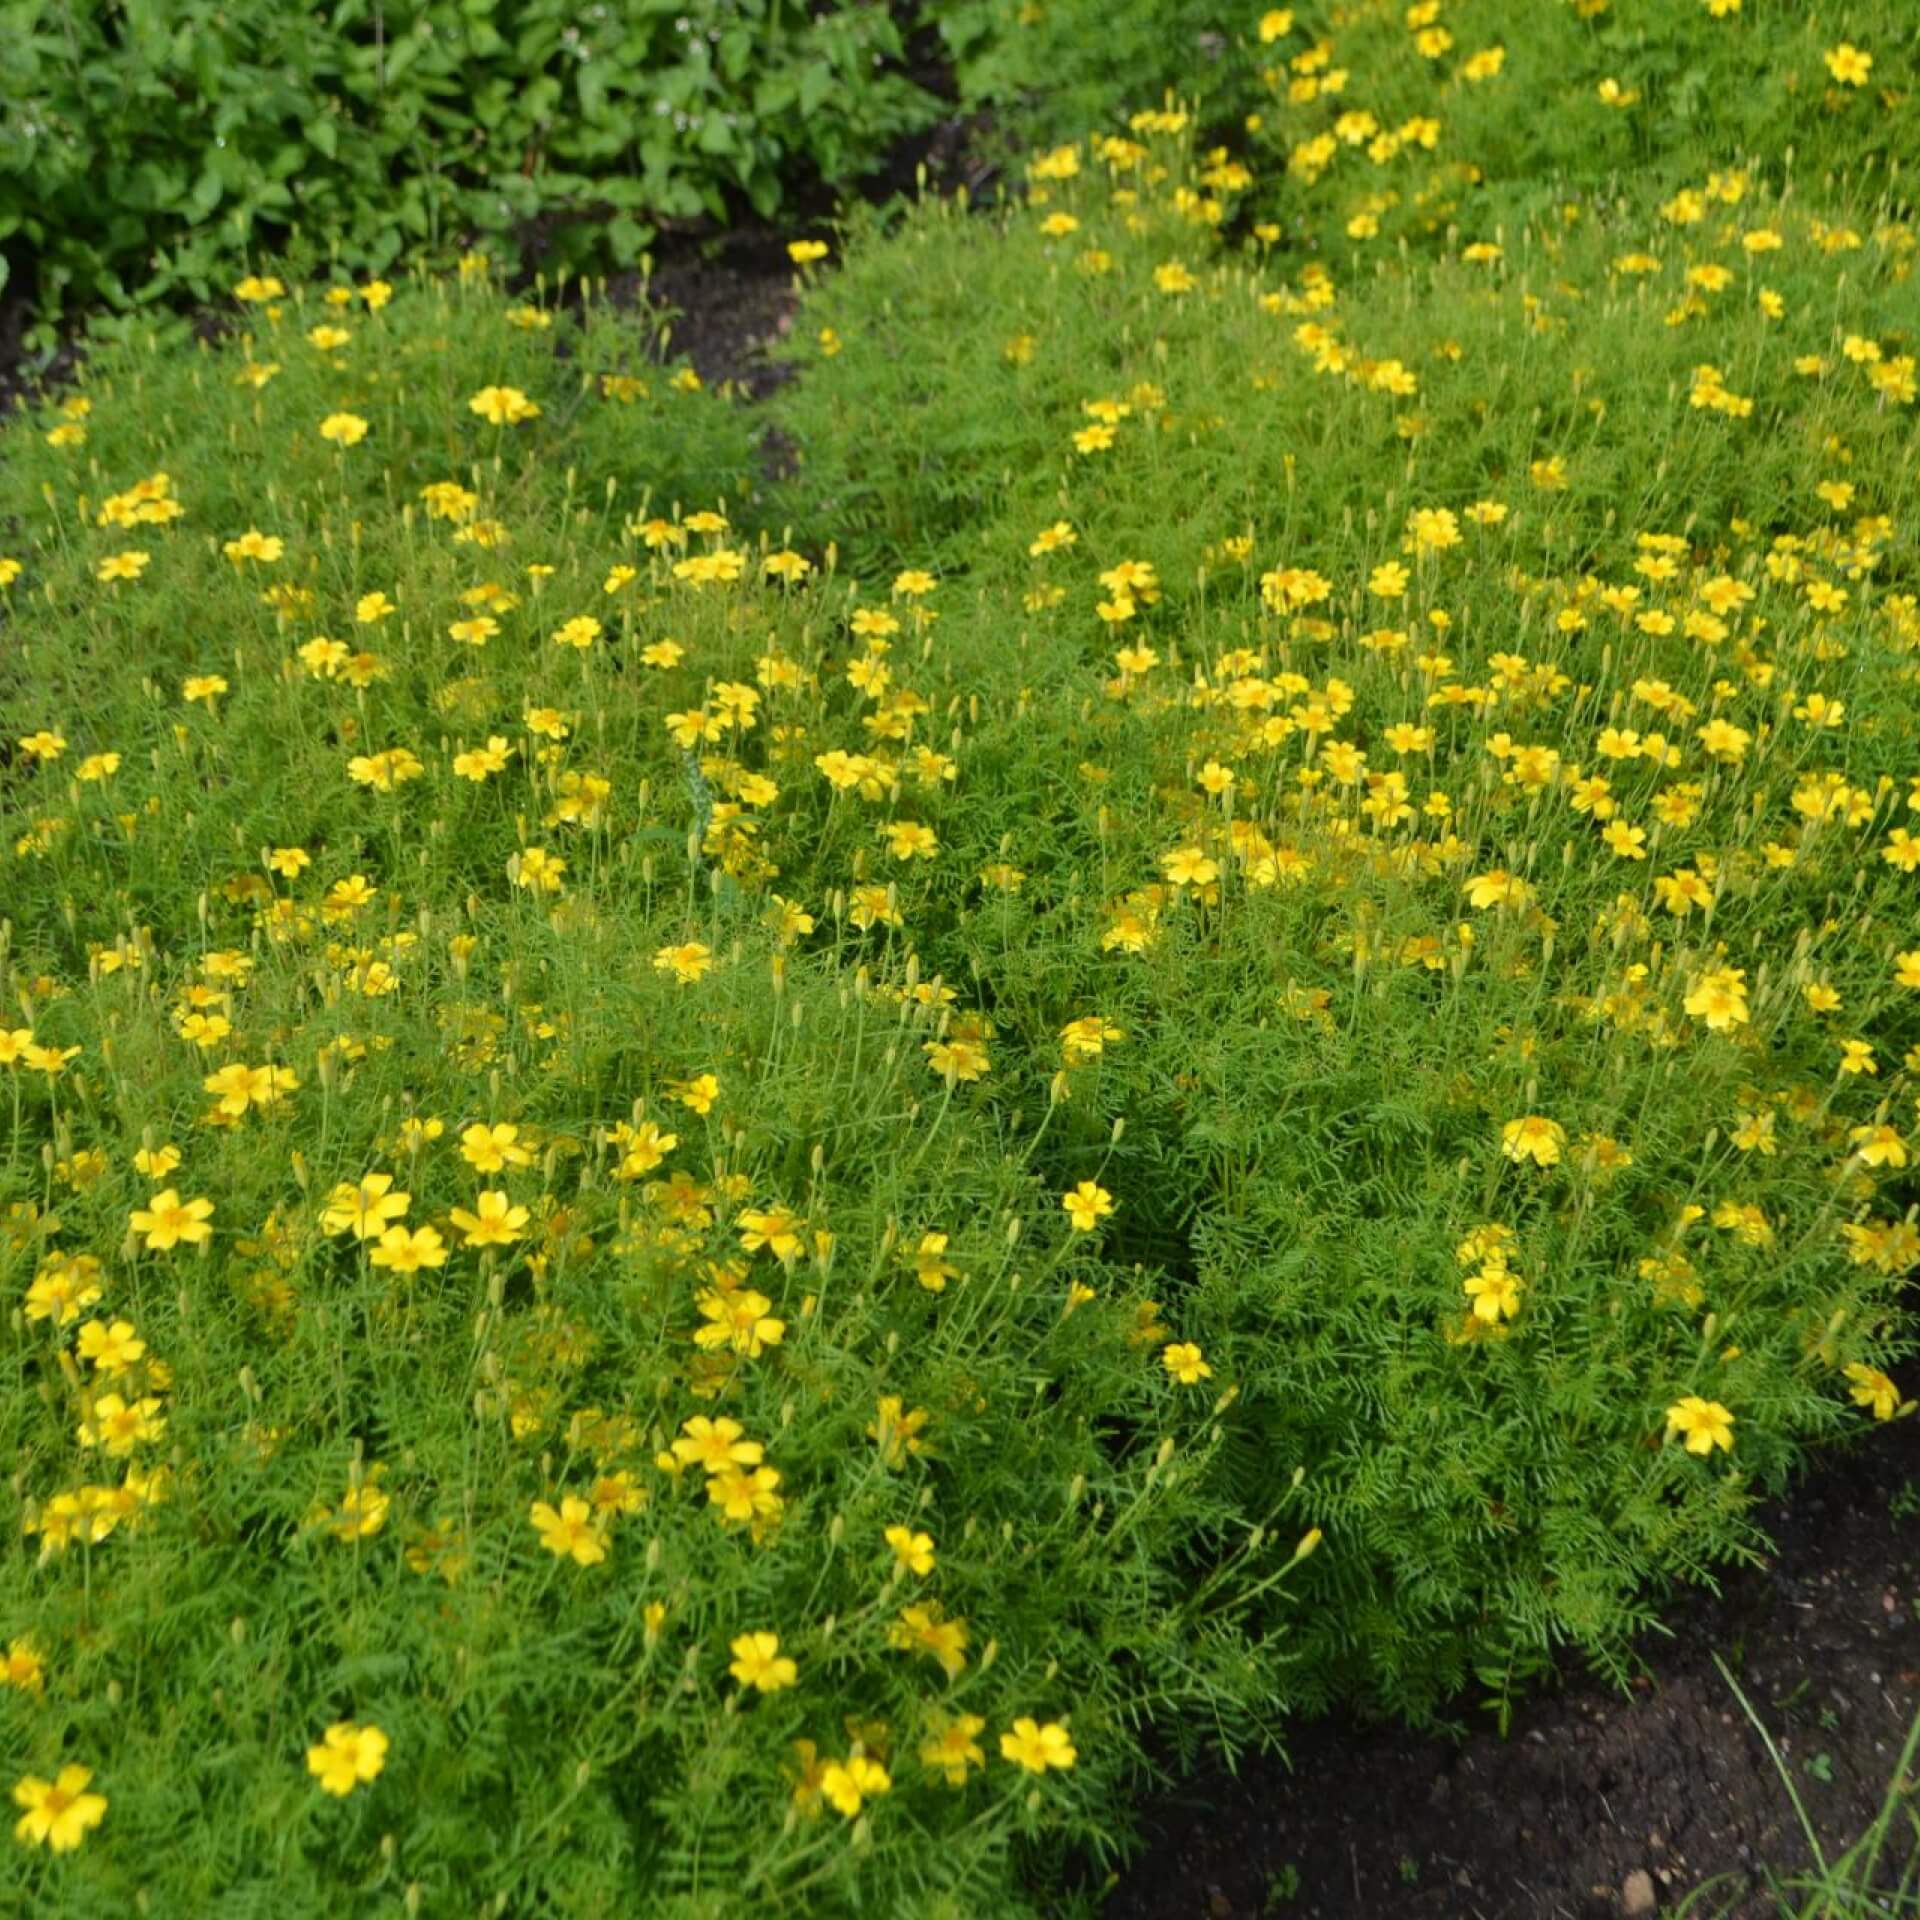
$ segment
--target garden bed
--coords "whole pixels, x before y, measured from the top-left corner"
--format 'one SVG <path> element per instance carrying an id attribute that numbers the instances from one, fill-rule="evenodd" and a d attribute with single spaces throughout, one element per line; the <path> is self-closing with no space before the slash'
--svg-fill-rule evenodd
<path id="1" fill-rule="evenodd" d="M 953 201 L 662 248 L 645 290 L 679 311 L 669 339 L 634 324 L 642 280 L 511 278 L 481 252 L 387 277 L 250 272 L 193 344 L 127 335 L 8 422 L 0 480 L 9 926 L 0 948 L 12 1125 L 0 1177 L 16 1525 L 0 1567 L 0 1735 L 26 1816 L 0 1886 L 51 1915 L 119 1907 L 420 1912 L 1054 1914 L 1063 1880 L 1123 1919 L 1646 1913 L 1800 1856 L 1795 1807 L 1836 1846 L 1873 1817 L 1915 1707 L 1912 1095 L 1920 1084 L 1911 218 L 1876 138 L 1906 64 L 1883 15 L 1858 45 L 1660 15 L 1721 79 L 1773 58 L 1799 152 L 1861 158 L 1823 181 L 1719 165 L 1734 130 L 1663 111 L 1619 179 L 1607 72 L 1578 181 L 1554 127 L 1501 105 L 1570 31 L 1469 50 L 1423 6 L 1355 22 L 1349 71 L 1278 11 L 1260 22 L 1276 116 L 1241 160 L 1174 103 L 1032 157 L 1023 194 L 978 216 Z M 1175 1788 L 1127 1851 L 1150 1759 Z"/>

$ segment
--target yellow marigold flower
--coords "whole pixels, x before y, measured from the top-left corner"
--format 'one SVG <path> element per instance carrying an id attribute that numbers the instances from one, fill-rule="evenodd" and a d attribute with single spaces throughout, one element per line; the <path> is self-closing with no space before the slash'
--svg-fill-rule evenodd
<path id="1" fill-rule="evenodd" d="M 986 1721 L 978 1715 L 960 1714 L 943 1726 L 919 1748 L 920 1763 L 930 1771 L 942 1774 L 949 1788 L 965 1787 L 970 1770 L 985 1767 L 985 1755 L 978 1743 L 978 1737 L 985 1729 Z"/>
<path id="2" fill-rule="evenodd" d="M 1873 56 L 1847 42 L 1843 41 L 1824 54 L 1825 64 L 1836 83 L 1859 88 L 1865 85 L 1873 65 Z"/>
<path id="3" fill-rule="evenodd" d="M 1052 1722 L 1042 1725 L 1030 1716 L 1021 1716 L 1014 1721 L 1010 1730 L 1002 1734 L 1000 1744 L 1003 1757 L 1026 1771 L 1041 1774 L 1049 1770 L 1069 1770 L 1077 1763 L 1077 1752 L 1065 1726 Z"/>
<path id="4" fill-rule="evenodd" d="M 924 1532 L 917 1532 L 909 1527 L 896 1525 L 885 1528 L 883 1537 L 899 1567 L 916 1575 L 925 1576 L 933 1571 L 935 1564 L 935 1546 L 932 1537 Z"/>
<path id="5" fill-rule="evenodd" d="M 363 417 L 349 412 L 336 412 L 324 417 L 319 429 L 321 438 L 343 449 L 358 445 L 366 436 L 370 425 Z"/>
<path id="6" fill-rule="evenodd" d="M 434 1227 L 427 1225 L 412 1229 L 396 1225 L 384 1230 L 369 1258 L 372 1266 L 407 1275 L 425 1269 L 437 1269 L 445 1264 L 447 1253 L 442 1237 Z"/>
<path id="7" fill-rule="evenodd" d="M 1743 969 L 1717 968 L 1702 976 L 1685 998 L 1684 1007 L 1687 1014 L 1703 1020 L 1710 1030 L 1723 1031 L 1747 1023 L 1750 1017 L 1746 996 L 1745 973 Z"/>
<path id="8" fill-rule="evenodd" d="M 1896 1383 L 1883 1371 L 1863 1363 L 1851 1363 L 1843 1370 L 1849 1382 L 1852 1401 L 1858 1406 L 1871 1411 L 1875 1419 L 1883 1421 L 1893 1419 L 1905 1405 Z"/>
<path id="9" fill-rule="evenodd" d="M 469 411 L 497 427 L 521 423 L 539 416 L 541 408 L 519 389 L 505 386 L 487 386 L 468 398 Z"/>
<path id="10" fill-rule="evenodd" d="M 765 1347 L 782 1343 L 786 1323 L 769 1315 L 770 1300 L 755 1290 L 748 1289 L 730 1292 L 709 1292 L 701 1295 L 695 1305 L 707 1323 L 695 1332 L 696 1345 L 707 1350 L 728 1348 L 748 1359 L 759 1358 Z"/>
<path id="11" fill-rule="evenodd" d="M 321 1742 L 307 1748 L 306 1765 L 325 1793 L 344 1798 L 360 1784 L 370 1783 L 383 1771 L 390 1744 L 388 1737 L 378 1726 L 343 1722 L 331 1724 L 324 1732 Z"/>
<path id="12" fill-rule="evenodd" d="M 80 1357 L 90 1363 L 97 1375 L 105 1377 L 116 1377 L 132 1368 L 147 1352 L 146 1343 L 138 1337 L 132 1324 L 124 1319 L 115 1319 L 110 1324 L 91 1319 L 80 1328 L 76 1343 Z"/>
<path id="13" fill-rule="evenodd" d="M 587 1502 L 574 1496 L 563 1497 L 558 1511 L 548 1502 L 534 1502 L 529 1515 L 540 1537 L 541 1545 L 559 1558 L 569 1558 L 582 1567 L 590 1567 L 606 1560 L 608 1552 L 604 1529 Z"/>
<path id="14" fill-rule="evenodd" d="M 520 1143 L 520 1128 L 510 1123 L 476 1123 L 466 1127 L 461 1134 L 461 1155 L 479 1173 L 492 1174 L 509 1167 L 525 1167 L 531 1164 L 533 1156 L 529 1148 Z"/>
<path id="15" fill-rule="evenodd" d="M 143 1236 L 146 1252 L 165 1252 L 180 1244 L 197 1245 L 210 1241 L 212 1230 L 207 1224 L 215 1210 L 214 1203 L 202 1196 L 183 1202 L 175 1189 L 169 1188 L 153 1195 L 145 1208 L 134 1210 L 129 1217 L 132 1231 Z"/>
<path id="16" fill-rule="evenodd" d="M 657 950 L 653 958 L 655 970 L 670 973 L 680 985 L 696 984 L 711 968 L 713 956 L 710 948 L 696 940 L 676 946 L 664 947 Z"/>
<path id="17" fill-rule="evenodd" d="M 1102 1218 L 1109 1216 L 1115 1211 L 1114 1199 L 1107 1190 L 1092 1180 L 1083 1180 L 1061 1197 L 1061 1205 L 1068 1214 L 1073 1231 L 1092 1232 Z"/>
<path id="18" fill-rule="evenodd" d="M 680 1466 L 700 1465 L 709 1476 L 737 1468 L 758 1466 L 763 1462 L 764 1450 L 760 1443 L 746 1439 L 739 1423 L 727 1417 L 694 1416 L 684 1423 L 680 1435 L 672 1443 L 671 1456 Z"/>
<path id="19" fill-rule="evenodd" d="M 1167 1345 L 1162 1352 L 1161 1359 L 1166 1372 L 1181 1385 L 1195 1385 L 1213 1376 L 1213 1368 L 1205 1361 L 1200 1345 L 1190 1342 L 1175 1342 Z"/>
<path id="20" fill-rule="evenodd" d="M 1701 1456 L 1710 1455 L 1716 1447 L 1730 1452 L 1733 1444 L 1734 1416 L 1723 1404 L 1690 1394 L 1668 1408 L 1666 1416 L 1667 1436 L 1682 1435 L 1687 1452 Z"/>
<path id="21" fill-rule="evenodd" d="M 844 1762 L 829 1762 L 821 1774 L 818 1791 L 848 1820 L 858 1815 L 865 1800 L 879 1797 L 891 1790 L 891 1777 L 881 1763 L 857 1754 Z"/>
<path id="22" fill-rule="evenodd" d="M 323 1231 L 330 1235 L 351 1232 L 357 1240 L 377 1239 L 389 1225 L 405 1216 L 412 1198 L 406 1192 L 393 1192 L 394 1176 L 384 1173 L 370 1173 L 357 1182 L 343 1182 L 334 1186 L 320 1218 Z"/>
<path id="23" fill-rule="evenodd" d="M 797 1684 L 797 1666 L 794 1660 L 779 1653 L 780 1642 L 776 1633 L 757 1631 L 743 1634 L 731 1640 L 730 1649 L 734 1656 L 728 1672 L 742 1685 L 763 1693 L 774 1692 Z"/>
<path id="24" fill-rule="evenodd" d="M 1550 1119 L 1539 1115 L 1529 1115 L 1506 1122 L 1502 1127 L 1501 1144 L 1503 1155 L 1519 1164 L 1530 1159 L 1542 1169 L 1559 1164 L 1567 1138 L 1564 1128 Z"/>
<path id="25" fill-rule="evenodd" d="M 504 1190 L 485 1190 L 478 1195 L 475 1210 L 456 1207 L 450 1210 L 450 1222 L 463 1233 L 463 1246 L 470 1249 L 510 1245 L 522 1238 L 530 1216 L 528 1208 L 512 1204 Z"/>
<path id="26" fill-rule="evenodd" d="M 107 1797 L 87 1790 L 93 1777 L 91 1769 L 71 1764 L 61 1769 L 53 1783 L 30 1774 L 23 1776 L 12 1789 L 12 1798 L 23 1811 L 15 1826 L 16 1839 L 32 1848 L 47 1844 L 55 1854 L 78 1849 L 88 1832 L 100 1825 L 109 1807 Z"/>
<path id="27" fill-rule="evenodd" d="M 42 1657 L 31 1640 L 21 1637 L 10 1641 L 5 1658 L 0 1660 L 0 1687 L 9 1687 L 38 1698 L 43 1696 L 45 1683 Z"/>

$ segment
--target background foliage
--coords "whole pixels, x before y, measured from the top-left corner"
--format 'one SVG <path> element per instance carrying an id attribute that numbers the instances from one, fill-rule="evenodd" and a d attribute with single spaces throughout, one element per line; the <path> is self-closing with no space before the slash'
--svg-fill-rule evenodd
<path id="1" fill-rule="evenodd" d="M 782 0 L 656 0 L 583 8 L 555 0 L 332 0 L 314 5 L 172 0 L 76 5 L 67 0 L 5 0 L 0 9 L 0 258 L 33 277 L 38 311 L 208 297 L 249 257 L 296 242 L 310 259 L 336 252 L 359 270 L 385 271 L 405 249 L 454 250 L 472 236 L 519 236 L 548 264 L 634 265 L 662 222 L 726 217 L 740 205 L 770 217 L 811 180 L 852 181 L 938 105 L 901 70 L 902 32 L 884 4 L 811 8 Z"/>

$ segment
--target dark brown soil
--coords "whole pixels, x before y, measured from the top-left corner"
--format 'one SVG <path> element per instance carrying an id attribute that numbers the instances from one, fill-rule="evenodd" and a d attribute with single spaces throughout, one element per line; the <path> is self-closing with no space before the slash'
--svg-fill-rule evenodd
<path id="1" fill-rule="evenodd" d="M 1642 1648 L 1648 1671 L 1629 1696 L 1583 1684 L 1522 1706 L 1506 1738 L 1483 1726 L 1458 1742 L 1326 1719 L 1291 1735 L 1289 1762 L 1201 1780 L 1150 1811 L 1150 1846 L 1105 1907 L 1106 1920 L 1464 1920 L 1587 1920 L 1633 1912 L 1628 1879 L 1644 1874 L 1663 1913 L 1705 1882 L 1727 1877 L 1700 1915 L 1776 1916 L 1759 1869 L 1790 1873 L 1808 1865 L 1808 1848 L 1784 1785 L 1714 1662 L 1718 1652 L 1768 1725 L 1830 1860 L 1866 1829 L 1880 1807 L 1920 1696 L 1920 1419 L 1905 1419 L 1822 1468 L 1770 1515 L 1773 1561 L 1727 1577 L 1721 1595 L 1695 1594 L 1672 1610 L 1670 1634 Z"/>

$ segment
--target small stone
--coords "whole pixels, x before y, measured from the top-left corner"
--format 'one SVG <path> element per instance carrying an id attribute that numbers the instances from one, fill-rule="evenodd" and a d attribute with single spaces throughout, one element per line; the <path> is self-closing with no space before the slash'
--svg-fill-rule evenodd
<path id="1" fill-rule="evenodd" d="M 1628 1875 L 1623 1884 L 1621 1895 L 1622 1912 L 1629 1916 L 1645 1916 L 1657 1912 L 1658 1901 L 1651 1875 L 1645 1869 L 1637 1869 Z"/>

